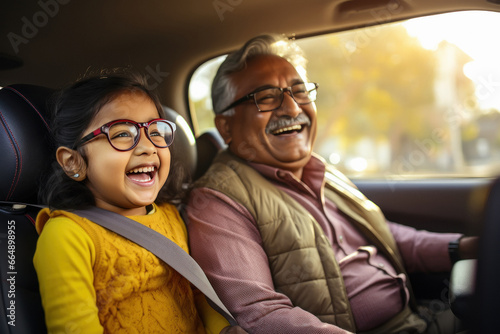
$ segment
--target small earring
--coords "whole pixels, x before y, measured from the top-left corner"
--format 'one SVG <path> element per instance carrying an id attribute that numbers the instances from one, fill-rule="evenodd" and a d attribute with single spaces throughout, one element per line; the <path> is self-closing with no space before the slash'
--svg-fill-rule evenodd
<path id="1" fill-rule="evenodd" d="M 77 173 L 73 175 L 74 178 L 78 178 L 80 175 Z"/>

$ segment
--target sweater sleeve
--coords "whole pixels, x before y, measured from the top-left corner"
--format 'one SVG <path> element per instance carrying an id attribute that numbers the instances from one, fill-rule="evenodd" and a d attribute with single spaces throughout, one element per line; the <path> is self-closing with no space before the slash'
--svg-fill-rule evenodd
<path id="1" fill-rule="evenodd" d="M 34 260 L 34 264 L 38 277 L 42 302 L 44 309 L 47 328 L 49 333 L 75 332 L 86 333 L 102 333 L 103 329 L 99 321 L 96 300 L 96 295 L 93 284 L 93 265 L 95 261 L 95 248 L 88 234 L 76 223 L 65 217 L 57 217 L 49 220 L 45 226 L 38 240 Z"/>

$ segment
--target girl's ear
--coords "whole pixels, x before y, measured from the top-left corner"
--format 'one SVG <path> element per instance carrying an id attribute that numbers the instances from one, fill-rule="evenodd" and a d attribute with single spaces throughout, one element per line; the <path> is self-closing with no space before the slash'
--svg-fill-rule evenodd
<path id="1" fill-rule="evenodd" d="M 87 167 L 85 161 L 81 155 L 78 151 L 67 148 L 67 147 L 62 146 L 57 149 L 56 153 L 56 157 L 59 164 L 70 178 L 77 181 L 83 181 L 86 177 L 86 171 Z"/>
<path id="2" fill-rule="evenodd" d="M 215 120 L 215 124 L 225 143 L 227 144 L 231 143 L 232 137 L 230 129 L 230 116 L 216 115 Z"/>

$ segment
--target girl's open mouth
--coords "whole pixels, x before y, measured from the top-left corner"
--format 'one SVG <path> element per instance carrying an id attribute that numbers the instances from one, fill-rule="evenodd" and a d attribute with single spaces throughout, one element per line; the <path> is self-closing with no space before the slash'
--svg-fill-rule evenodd
<path id="1" fill-rule="evenodd" d="M 152 166 L 146 166 L 144 167 L 139 167 L 129 171 L 126 174 L 128 178 L 132 181 L 136 183 L 143 184 L 145 185 L 152 182 L 153 181 L 155 177 L 157 172 L 157 168 Z"/>

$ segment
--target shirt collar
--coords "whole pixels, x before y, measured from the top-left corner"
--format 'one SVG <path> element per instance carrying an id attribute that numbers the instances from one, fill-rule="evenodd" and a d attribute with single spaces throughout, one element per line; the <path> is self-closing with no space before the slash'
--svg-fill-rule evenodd
<path id="1" fill-rule="evenodd" d="M 251 162 L 248 162 L 249 165 L 266 178 L 272 181 L 280 183 L 285 186 L 292 187 L 299 191 L 308 193 L 317 198 L 322 198 L 322 190 L 324 183 L 325 170 L 326 168 L 323 159 L 313 154 L 308 162 L 304 167 L 301 180 L 299 179 L 290 171 L 263 164 Z"/>

